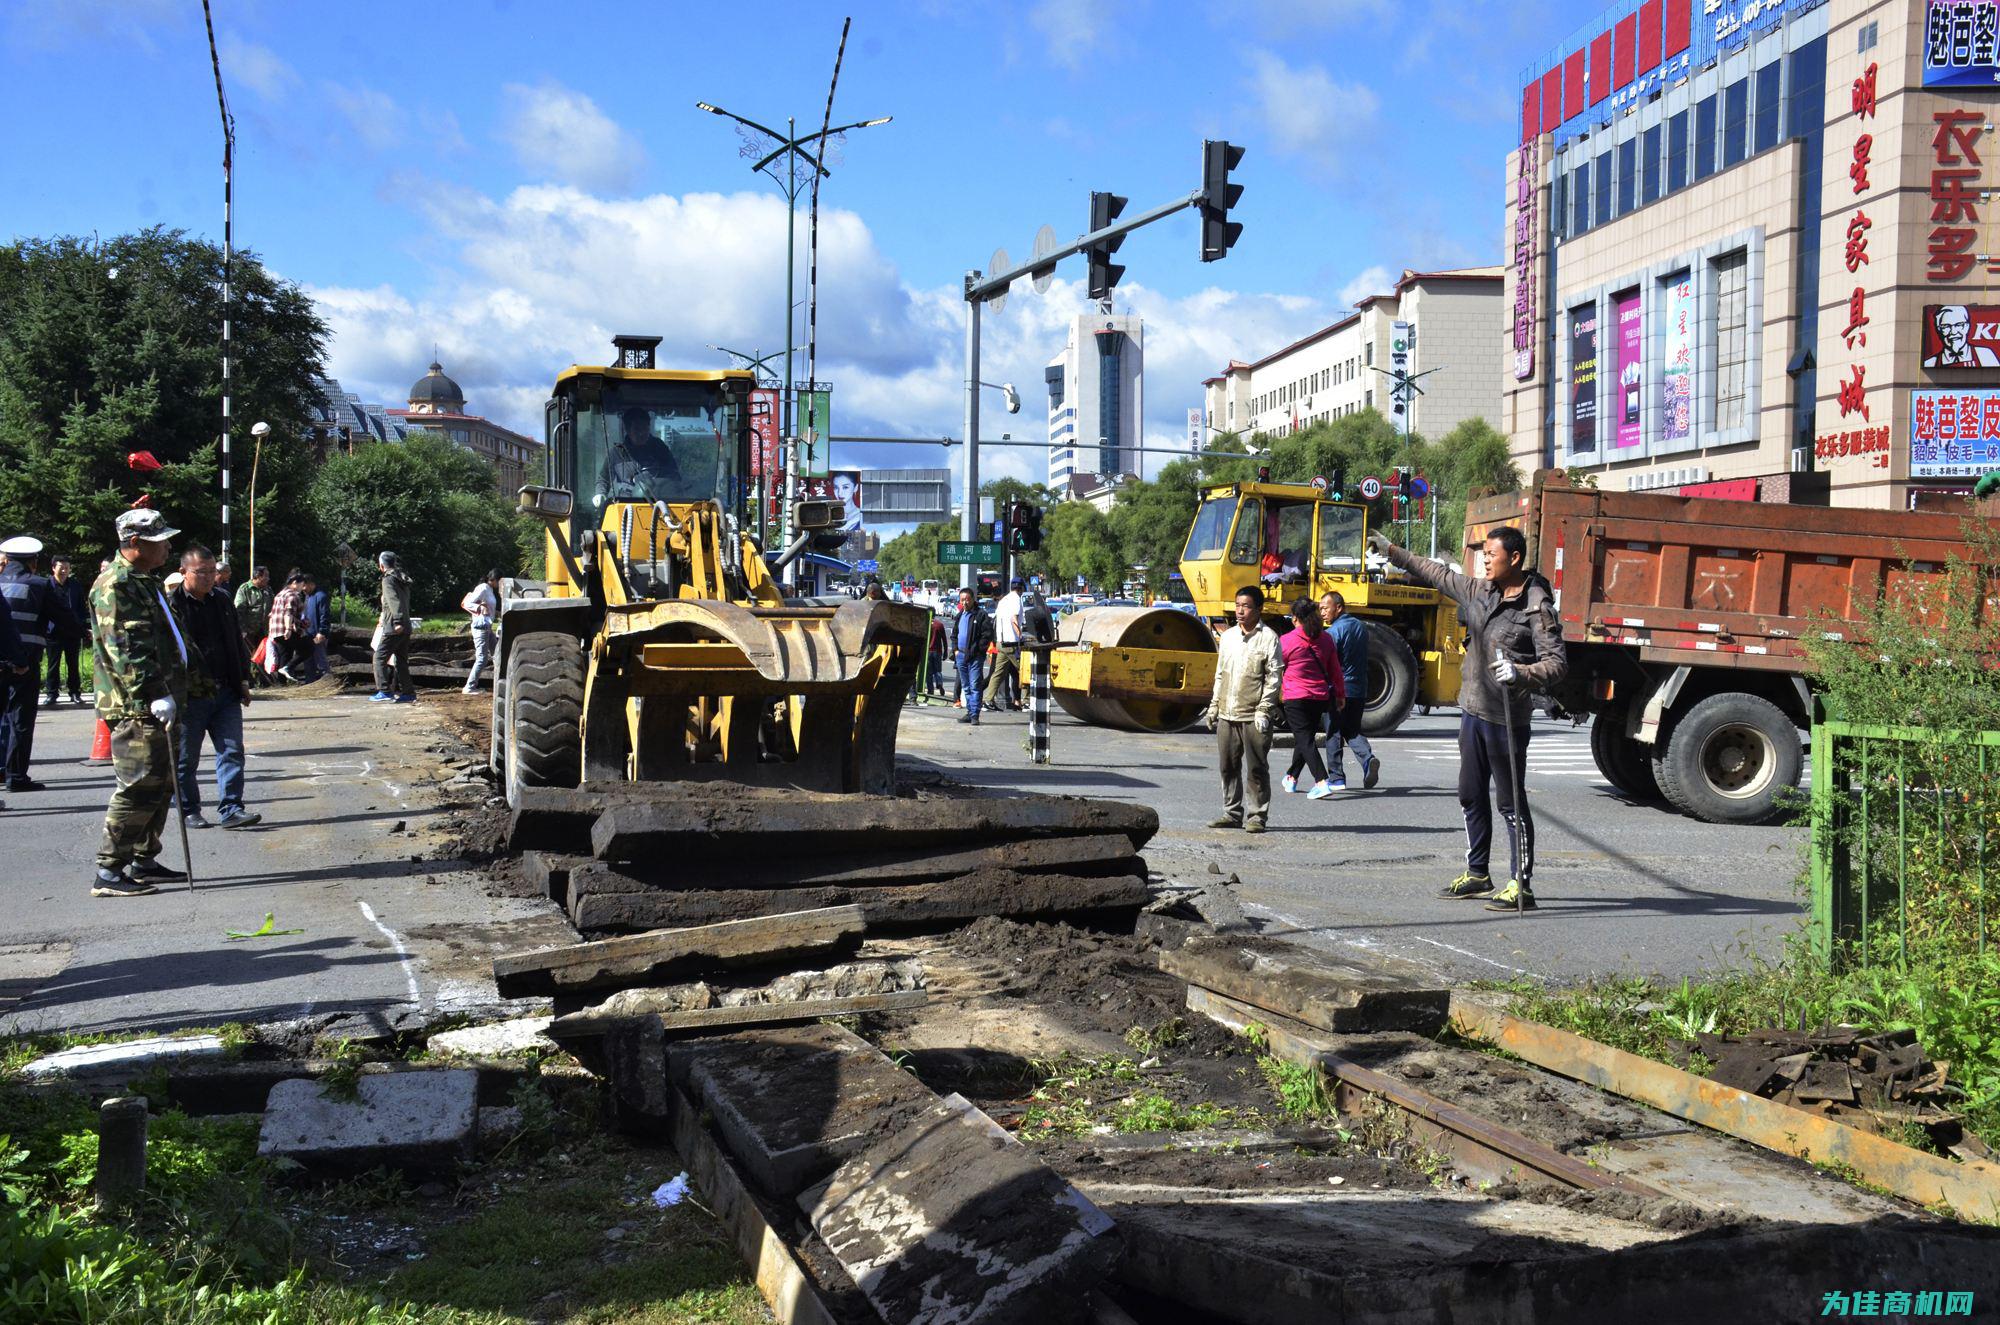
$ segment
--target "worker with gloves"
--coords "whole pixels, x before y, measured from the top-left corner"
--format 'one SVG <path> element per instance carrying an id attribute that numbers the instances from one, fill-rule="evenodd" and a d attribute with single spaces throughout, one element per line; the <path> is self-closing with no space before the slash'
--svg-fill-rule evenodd
<path id="1" fill-rule="evenodd" d="M 187 698 L 190 646 L 171 613 L 158 572 L 167 560 L 170 540 L 178 534 L 156 510 L 138 509 L 124 512 L 116 521 L 117 553 L 91 589 L 89 599 L 93 617 L 97 715 L 109 726 L 116 786 L 108 808 L 91 893 L 97 897 L 136 896 L 154 893 L 158 882 L 182 882 L 189 876 L 157 862 L 173 794 L 177 766 L 168 734 Z"/>
<path id="2" fill-rule="evenodd" d="M 1209 824 L 1212 829 L 1239 828 L 1251 833 L 1265 832 L 1271 792 L 1269 756 L 1279 705 L 1283 668 L 1277 635 L 1262 621 L 1263 591 L 1256 586 L 1246 586 L 1235 596 L 1235 625 L 1220 633 L 1212 698 L 1204 719 L 1217 734 L 1225 814 Z M 1248 773 L 1248 798 L 1245 802 L 1245 769 Z"/>
<path id="3" fill-rule="evenodd" d="M 1489 911 L 1534 910 L 1531 881 L 1534 859 L 1533 822 L 1524 798 L 1515 794 L 1524 781 L 1532 710 L 1528 692 L 1551 689 L 1567 676 L 1567 660 L 1551 587 L 1542 576 L 1526 568 L 1526 540 L 1518 528 L 1495 528 L 1482 545 L 1486 579 L 1476 579 L 1397 546 L 1378 531 L 1369 533 L 1370 547 L 1421 584 L 1438 590 L 1455 601 L 1467 635 L 1458 702 L 1461 711 L 1459 797 L 1469 837 L 1465 870 L 1442 891 L 1449 898 L 1487 898 Z M 1496 893 L 1488 868 L 1493 826 L 1488 787 L 1508 828 L 1512 878 Z"/>

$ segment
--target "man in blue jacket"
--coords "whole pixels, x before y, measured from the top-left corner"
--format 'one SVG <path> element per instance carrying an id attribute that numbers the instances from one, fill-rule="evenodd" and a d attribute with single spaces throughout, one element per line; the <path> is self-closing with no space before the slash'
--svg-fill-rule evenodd
<path id="1" fill-rule="evenodd" d="M 327 642 L 330 618 L 330 602 L 328 593 L 318 585 L 315 575 L 308 571 L 305 587 L 306 595 L 304 607 L 306 637 L 310 647 L 310 661 L 308 673 L 301 679 L 310 680 L 325 675 L 328 669 Z M 308 651 L 301 646 L 300 653 L 304 654 Z"/>
<path id="2" fill-rule="evenodd" d="M 1373 788 L 1379 779 L 1380 761 L 1361 729 L 1368 696 L 1369 635 L 1365 622 L 1345 612 L 1344 597 L 1332 590 L 1320 596 L 1320 613 L 1335 644 L 1341 662 L 1346 701 L 1337 711 L 1329 712 L 1329 735 L 1324 758 L 1334 790 L 1345 790 L 1343 746 L 1352 749 L 1361 767 L 1364 788 Z"/>
<path id="3" fill-rule="evenodd" d="M 42 658 L 47 645 L 79 629 L 64 598 L 39 570 L 43 546 L 39 539 L 24 534 L 0 543 L 0 594 L 20 636 L 20 659 L 28 668 L 12 675 L 7 703 L 13 717 L 6 767 L 8 789 L 19 793 L 45 789 L 30 776 Z"/>

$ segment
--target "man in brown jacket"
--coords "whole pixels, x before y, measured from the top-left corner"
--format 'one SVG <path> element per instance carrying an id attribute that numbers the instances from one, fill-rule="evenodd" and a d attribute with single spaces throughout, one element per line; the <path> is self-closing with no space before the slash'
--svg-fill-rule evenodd
<path id="1" fill-rule="evenodd" d="M 1536 905 L 1531 888 L 1534 848 L 1532 819 L 1525 801 L 1516 806 L 1514 791 L 1524 782 L 1532 709 L 1528 692 L 1552 688 L 1567 676 L 1567 660 L 1551 588 L 1540 575 L 1526 569 L 1526 543 L 1519 529 L 1501 526 L 1482 545 L 1487 579 L 1475 579 L 1397 546 L 1376 530 L 1369 535 L 1371 547 L 1419 582 L 1454 599 L 1468 634 L 1458 702 L 1461 710 L 1459 796 L 1468 832 L 1466 870 L 1442 890 L 1448 898 L 1488 898 L 1489 911 L 1532 910 Z M 1496 893 L 1487 869 L 1493 831 L 1488 786 L 1508 829 L 1512 875 L 1507 886 Z"/>

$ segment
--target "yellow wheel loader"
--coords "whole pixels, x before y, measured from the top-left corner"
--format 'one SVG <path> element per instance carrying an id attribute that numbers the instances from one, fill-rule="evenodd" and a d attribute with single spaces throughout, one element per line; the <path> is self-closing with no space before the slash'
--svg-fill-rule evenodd
<path id="1" fill-rule="evenodd" d="M 924 652 L 928 614 L 913 605 L 857 600 L 834 608 L 786 599 L 778 579 L 785 564 L 842 523 L 839 503 L 800 502 L 795 510 L 796 540 L 768 563 L 752 532 L 750 372 L 662 370 L 653 365 L 658 337 L 618 337 L 616 366 L 572 366 L 561 374 L 546 408 L 547 484 L 522 488 L 519 508 L 547 523 L 547 581 L 504 581 L 490 755 L 512 804 L 524 789 L 608 782 L 716 781 L 838 792 L 892 793 L 899 714 Z"/>

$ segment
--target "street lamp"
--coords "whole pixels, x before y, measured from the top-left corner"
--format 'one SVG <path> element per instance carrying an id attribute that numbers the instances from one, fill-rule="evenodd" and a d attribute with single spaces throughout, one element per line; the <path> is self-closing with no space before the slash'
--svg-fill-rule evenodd
<path id="1" fill-rule="evenodd" d="M 795 428 L 793 310 L 795 306 L 796 200 L 802 187 L 800 162 L 807 164 L 806 179 L 829 177 L 831 172 L 807 145 L 833 135 L 889 123 L 893 117 L 886 116 L 856 122 L 820 133 L 797 134 L 795 117 L 788 117 L 784 133 L 705 101 L 698 101 L 695 108 L 736 122 L 742 128 L 773 141 L 778 145 L 752 164 L 753 171 L 769 176 L 785 194 L 788 204 L 786 327 L 785 370 L 781 393 L 780 418 L 781 434 L 789 447 Z M 788 538 L 791 506 L 796 493 L 797 467 L 795 457 L 788 456 L 783 517 Z M 784 157 L 785 171 L 781 176 L 775 164 Z"/>
<path id="2" fill-rule="evenodd" d="M 1004 405 L 1008 413 L 1013 414 L 1020 413 L 1021 399 L 1015 387 L 1010 383 L 997 384 L 983 381 L 979 384 L 988 388 L 1000 390 L 1003 394 Z"/>
<path id="3" fill-rule="evenodd" d="M 769 354 L 758 355 L 712 344 L 705 347 L 716 352 L 728 355 L 742 362 L 762 379 L 767 376 L 774 379 L 778 376 L 775 370 L 767 366 L 768 361 L 778 356 L 776 351 Z"/>
<path id="4" fill-rule="evenodd" d="M 270 424 L 258 420 L 250 430 L 254 441 L 253 452 L 253 464 L 248 493 L 248 518 L 250 571 L 253 577 L 256 563 L 256 510 L 255 505 L 258 469 L 261 458 L 261 447 L 264 440 L 271 432 Z"/>

